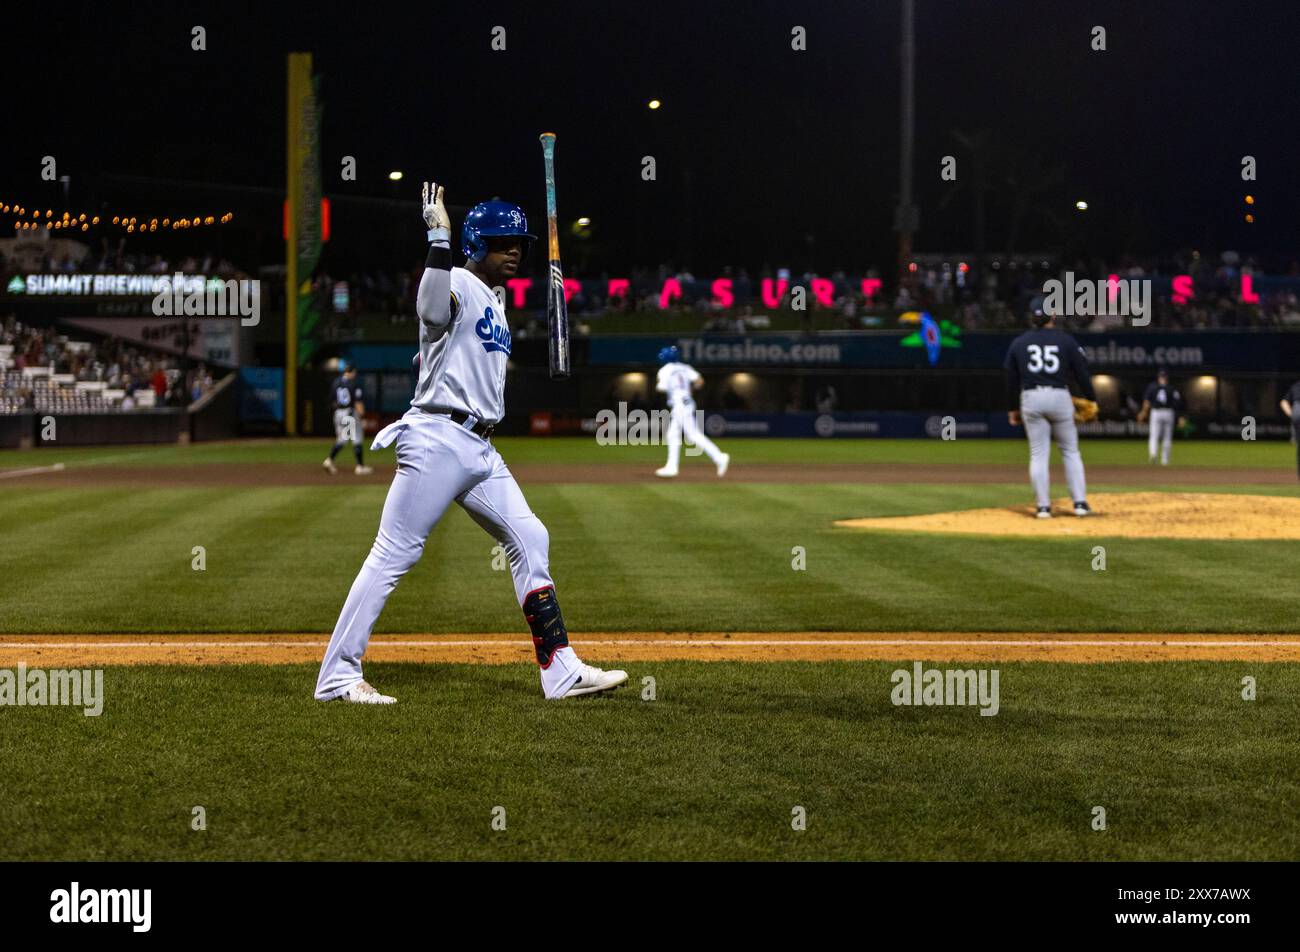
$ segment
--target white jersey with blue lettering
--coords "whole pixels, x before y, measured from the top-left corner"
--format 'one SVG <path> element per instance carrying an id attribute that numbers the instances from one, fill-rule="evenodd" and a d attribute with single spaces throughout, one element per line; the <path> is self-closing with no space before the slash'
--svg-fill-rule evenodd
<path id="1" fill-rule="evenodd" d="M 458 410 L 488 424 L 495 424 L 504 417 L 504 388 L 507 361 L 511 352 L 511 336 L 504 307 L 492 290 L 478 277 L 466 269 L 457 267 L 450 270 L 451 320 L 443 328 L 420 323 L 420 375 L 411 406 L 429 410 Z"/>
<path id="2" fill-rule="evenodd" d="M 658 373 L 656 389 L 667 394 L 667 402 L 671 408 L 686 404 L 693 404 L 692 385 L 695 381 L 700 379 L 700 375 L 691 365 L 681 362 L 673 362 L 662 365 Z"/>

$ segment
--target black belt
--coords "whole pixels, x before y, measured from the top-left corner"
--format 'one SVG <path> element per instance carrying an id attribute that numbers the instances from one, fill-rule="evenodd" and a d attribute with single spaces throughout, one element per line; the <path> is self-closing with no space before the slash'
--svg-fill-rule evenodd
<path id="1" fill-rule="evenodd" d="M 460 426 L 464 427 L 470 416 L 462 411 L 451 409 L 437 409 L 433 410 L 421 408 L 423 412 L 432 414 L 449 416 L 453 422 Z M 495 424 L 487 424 L 479 421 L 472 427 L 465 427 L 484 439 L 490 439 L 495 429 Z"/>

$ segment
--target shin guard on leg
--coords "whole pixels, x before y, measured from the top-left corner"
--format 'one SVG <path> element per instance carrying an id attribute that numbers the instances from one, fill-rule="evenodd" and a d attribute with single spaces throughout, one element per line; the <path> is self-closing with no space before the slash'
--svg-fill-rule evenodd
<path id="1" fill-rule="evenodd" d="M 569 646 L 568 637 L 554 589 L 548 586 L 528 594 L 523 606 L 524 613 L 530 627 L 538 663 L 544 669 L 549 667 L 557 649 Z"/>
<path id="2" fill-rule="evenodd" d="M 553 587 L 547 586 L 529 593 L 524 602 L 523 609 L 531 630 L 536 653 L 544 696 L 549 699 L 562 697 L 581 676 L 581 663 L 568 643 L 568 637 Z"/>

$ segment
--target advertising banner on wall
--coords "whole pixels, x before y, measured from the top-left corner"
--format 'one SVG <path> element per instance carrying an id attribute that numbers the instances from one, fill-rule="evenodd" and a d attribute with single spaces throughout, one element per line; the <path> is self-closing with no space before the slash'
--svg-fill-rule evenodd
<path id="1" fill-rule="evenodd" d="M 240 416 L 242 420 L 252 422 L 282 422 L 284 418 L 284 372 L 282 368 L 245 367 L 239 370 L 240 396 Z"/>
<path id="2" fill-rule="evenodd" d="M 714 366 L 751 370 L 852 368 L 873 369 L 1001 369 L 1008 347 L 1019 332 L 967 332 L 932 324 L 924 338 L 917 332 L 849 332 L 802 335 L 784 334 L 658 336 L 593 336 L 589 341 L 588 363 L 592 365 L 654 365 L 660 348 L 676 344 L 684 361 L 699 367 Z M 1175 372 L 1253 371 L 1258 372 L 1300 372 L 1300 332 L 1207 330 L 1179 332 L 1078 333 L 1074 335 L 1094 369 L 1106 371 L 1150 370 L 1163 365 Z"/>

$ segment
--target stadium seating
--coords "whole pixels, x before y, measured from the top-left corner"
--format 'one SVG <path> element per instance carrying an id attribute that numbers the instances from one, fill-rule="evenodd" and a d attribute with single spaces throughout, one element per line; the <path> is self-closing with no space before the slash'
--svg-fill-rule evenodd
<path id="1" fill-rule="evenodd" d="M 165 403 L 151 386 L 160 371 L 166 375 L 167 386 L 175 396 L 180 373 L 176 358 L 112 338 L 99 342 L 72 340 L 50 327 L 26 326 L 10 318 L 0 324 L 0 379 L 0 415 L 28 411 L 63 414 L 95 414 L 159 408 Z M 200 387 L 210 386 L 210 377 L 202 372 L 195 377 Z"/>

